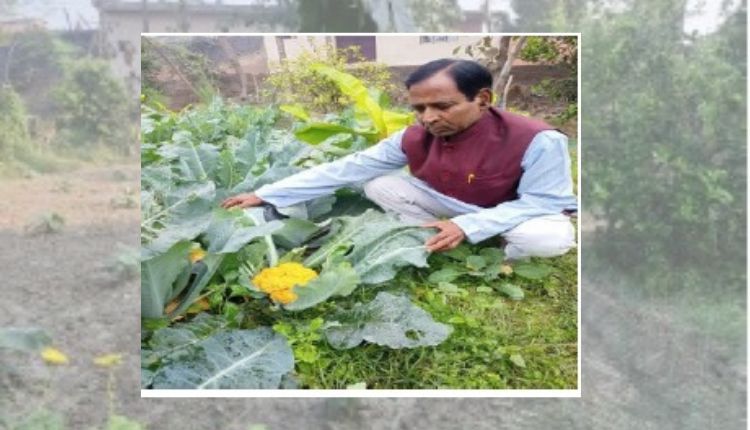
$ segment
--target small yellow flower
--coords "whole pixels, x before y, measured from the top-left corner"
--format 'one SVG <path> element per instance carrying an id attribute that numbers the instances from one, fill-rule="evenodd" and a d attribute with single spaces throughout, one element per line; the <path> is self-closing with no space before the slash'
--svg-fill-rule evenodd
<path id="1" fill-rule="evenodd" d="M 117 353 L 111 353 L 113 354 L 108 354 L 100 356 L 94 358 L 94 364 L 101 367 L 114 367 L 119 365 L 122 361 L 122 355 Z"/>
<path id="2" fill-rule="evenodd" d="M 53 365 L 63 365 L 68 363 L 69 361 L 68 357 L 62 352 L 55 348 L 51 347 L 45 347 L 40 353 L 41 356 L 45 363 Z"/>
<path id="3" fill-rule="evenodd" d="M 297 295 L 291 291 L 295 286 L 299 287 L 303 287 L 309 282 L 318 276 L 315 271 L 306 267 L 301 264 L 300 263 L 283 263 L 275 267 L 264 269 L 252 279 L 252 283 L 262 291 L 270 295 L 271 299 L 282 304 L 287 304 L 297 300 Z"/>
<path id="4" fill-rule="evenodd" d="M 500 273 L 504 275 L 510 275 L 513 273 L 513 269 L 512 266 L 506 264 L 502 264 L 500 267 Z"/>
<path id="5" fill-rule="evenodd" d="M 205 250 L 203 250 L 199 244 L 194 244 L 189 253 L 189 258 L 190 262 L 194 264 L 198 261 L 202 260 L 206 255 L 207 254 Z"/>

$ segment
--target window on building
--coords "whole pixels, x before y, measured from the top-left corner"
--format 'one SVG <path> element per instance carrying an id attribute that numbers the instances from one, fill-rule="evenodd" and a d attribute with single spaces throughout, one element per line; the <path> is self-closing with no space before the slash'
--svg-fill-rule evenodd
<path id="1" fill-rule="evenodd" d="M 458 36 L 440 35 L 442 36 L 420 36 L 419 41 L 420 44 L 440 43 L 453 42 L 458 42 Z"/>

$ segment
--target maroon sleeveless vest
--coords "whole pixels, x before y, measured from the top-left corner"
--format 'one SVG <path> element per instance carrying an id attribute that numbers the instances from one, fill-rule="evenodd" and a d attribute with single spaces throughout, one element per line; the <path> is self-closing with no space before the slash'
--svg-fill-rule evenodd
<path id="1" fill-rule="evenodd" d="M 484 207 L 492 207 L 504 202 L 517 199 L 517 188 L 522 174 L 521 161 L 531 141 L 537 133 L 555 128 L 542 122 L 512 113 L 491 108 L 475 123 L 465 130 L 446 139 L 432 135 L 421 125 L 410 126 L 405 132 L 402 141 L 402 149 L 406 155 L 411 174 L 424 181 L 439 192 L 464 202 Z"/>

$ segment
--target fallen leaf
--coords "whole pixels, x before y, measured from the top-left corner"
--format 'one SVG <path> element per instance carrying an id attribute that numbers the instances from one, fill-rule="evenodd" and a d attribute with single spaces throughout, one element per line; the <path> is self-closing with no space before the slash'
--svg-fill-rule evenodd
<path id="1" fill-rule="evenodd" d="M 102 367 L 114 367 L 119 365 L 122 361 L 122 355 L 117 353 L 111 353 L 113 354 L 108 354 L 96 357 L 93 360 L 95 365 Z"/>
<path id="2" fill-rule="evenodd" d="M 171 314 L 179 305 L 179 301 L 175 299 L 171 302 L 165 307 L 164 312 L 166 314 Z"/>
<path id="3" fill-rule="evenodd" d="M 196 314 L 205 311 L 209 310 L 211 307 L 209 302 L 207 298 L 202 298 L 194 303 L 185 311 L 189 314 Z"/>
<path id="4" fill-rule="evenodd" d="M 61 365 L 68 364 L 69 360 L 67 356 L 62 352 L 55 348 L 51 347 L 45 347 L 40 353 L 41 356 L 45 363 L 53 365 Z"/>
<path id="5" fill-rule="evenodd" d="M 526 366 L 525 361 L 521 355 L 519 354 L 511 354 L 509 358 L 509 359 L 512 363 L 518 367 L 525 368 Z"/>

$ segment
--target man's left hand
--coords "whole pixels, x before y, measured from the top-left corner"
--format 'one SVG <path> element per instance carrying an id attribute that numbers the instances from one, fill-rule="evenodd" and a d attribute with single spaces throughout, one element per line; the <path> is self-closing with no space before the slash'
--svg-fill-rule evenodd
<path id="1" fill-rule="evenodd" d="M 430 227 L 439 229 L 440 232 L 426 241 L 425 245 L 430 252 L 438 252 L 450 250 L 456 247 L 465 239 L 465 235 L 461 228 L 453 222 L 448 220 L 443 221 L 437 221 L 429 223 L 423 225 L 423 227 Z"/>

